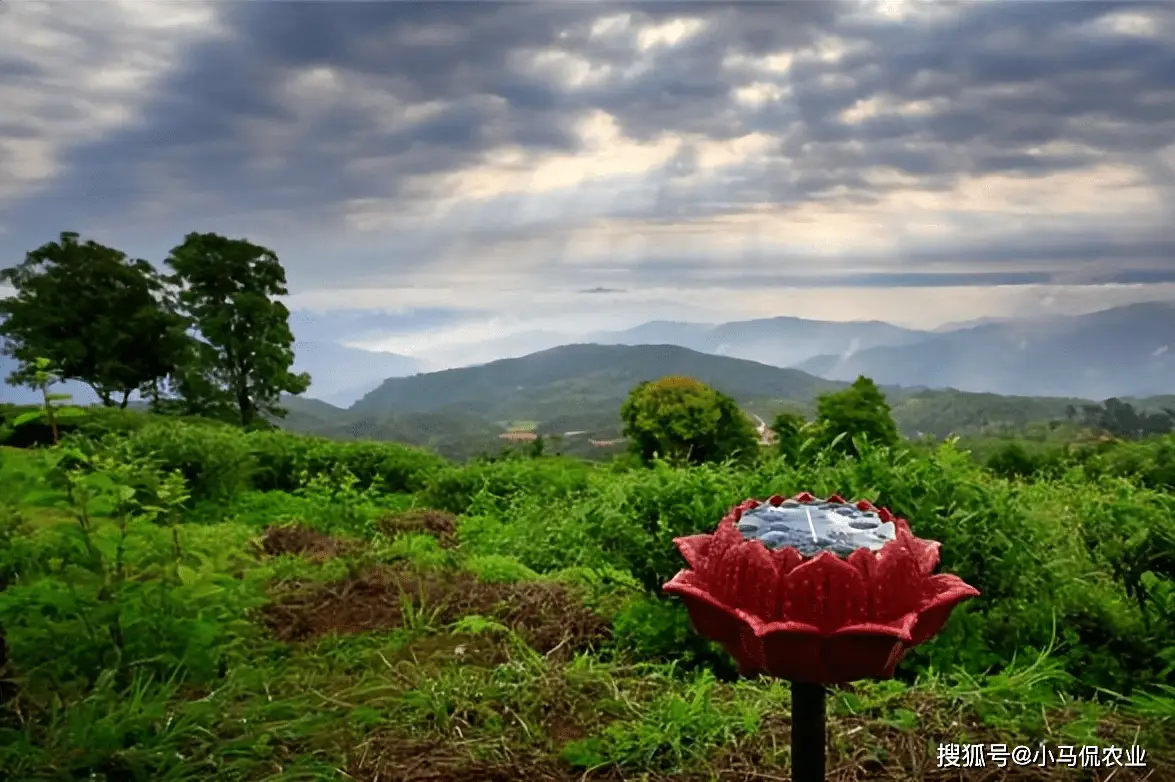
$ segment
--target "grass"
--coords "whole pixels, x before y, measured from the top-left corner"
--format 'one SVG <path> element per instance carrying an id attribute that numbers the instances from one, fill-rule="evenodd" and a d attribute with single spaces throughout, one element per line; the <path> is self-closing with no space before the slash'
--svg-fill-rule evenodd
<path id="1" fill-rule="evenodd" d="M 430 498 L 457 496 L 456 489 L 381 494 L 341 480 L 310 482 L 292 492 L 241 490 L 230 497 L 138 503 L 129 514 L 101 504 L 89 538 L 77 536 L 79 504 L 46 487 L 44 453 L 1 450 L 0 495 L 10 515 L 40 530 L 13 527 L 0 564 L 8 568 L 9 589 L 0 594 L 0 614 L 11 656 L 0 698 L 0 777 L 16 780 L 346 780 L 415 782 L 521 780 L 788 780 L 790 709 L 787 683 L 729 678 L 688 640 L 677 605 L 642 594 L 639 558 L 586 547 L 582 530 L 610 523 L 639 525 L 644 501 L 661 508 L 658 523 L 671 529 L 676 512 L 703 519 L 748 488 L 725 483 L 769 478 L 706 469 L 589 475 L 587 484 L 561 490 L 561 462 L 518 462 L 440 477 L 437 486 L 464 487 L 459 512 L 428 507 Z M 961 669 L 922 664 L 902 681 L 860 682 L 833 690 L 829 705 L 830 780 L 1110 779 L 1175 780 L 1174 694 L 1156 686 L 1124 697 L 1079 698 L 1067 652 L 1040 647 L 983 673 L 959 654 Z M 939 768 L 939 746 L 979 743 L 1035 746 L 1142 746 L 1147 767 L 1094 770 L 1061 767 Z M 991 511 L 1013 518 L 1016 503 L 1056 504 L 1056 486 L 990 483 L 1008 506 Z M 938 655 L 973 629 L 979 614 L 963 614 L 934 645 Z M 145 470 L 105 467 L 111 482 L 94 489 L 114 497 Z M 926 487 L 939 484 L 932 461 L 916 463 Z M 86 564 L 84 540 L 91 540 L 104 564 Z M 851 484 L 856 478 L 823 469 L 822 480 Z M 677 495 L 695 498 L 689 510 L 667 507 Z M 123 645 L 112 644 L 100 628 L 118 628 Z M 143 654 L 131 655 L 136 632 L 146 639 Z M 1064 626 L 1049 631 L 1063 646 Z M 176 638 L 174 658 L 161 657 Z"/>

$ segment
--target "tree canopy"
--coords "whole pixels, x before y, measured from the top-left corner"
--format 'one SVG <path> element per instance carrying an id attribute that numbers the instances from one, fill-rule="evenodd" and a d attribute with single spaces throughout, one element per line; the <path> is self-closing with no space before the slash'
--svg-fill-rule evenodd
<path id="1" fill-rule="evenodd" d="M 801 414 L 791 411 L 781 411 L 775 417 L 770 427 L 776 438 L 776 447 L 779 454 L 794 463 L 799 458 L 800 450 L 804 440 L 804 430 L 807 425 L 805 418 Z"/>
<path id="2" fill-rule="evenodd" d="M 840 391 L 823 395 L 818 398 L 816 422 L 818 426 L 819 440 L 823 447 L 832 447 L 836 442 L 836 449 L 851 455 L 859 455 L 853 439 L 861 435 L 874 445 L 893 446 L 902 440 L 892 416 L 891 408 L 884 395 L 871 379 L 860 375 L 852 385 Z"/>
<path id="3" fill-rule="evenodd" d="M 733 399 L 693 379 L 671 376 L 653 382 L 643 382 L 635 387 L 621 407 L 621 417 L 624 423 L 624 433 L 630 440 L 630 447 L 645 463 L 659 457 L 671 461 L 697 463 L 749 458 L 758 453 L 758 436 L 750 421 Z"/>
<path id="4" fill-rule="evenodd" d="M 163 281 L 148 261 L 129 259 L 123 252 L 92 241 L 81 242 L 78 233 L 63 232 L 57 241 L 50 242 L 28 253 L 23 264 L 0 271 L 0 280 L 14 287 L 16 295 L 0 300 L 0 334 L 5 340 L 4 352 L 18 360 L 20 366 L 9 381 L 28 385 L 34 383 L 38 357 L 50 360 L 63 380 L 77 380 L 90 386 L 106 406 L 118 403 L 125 407 L 131 393 L 170 374 L 183 343 L 184 319 L 164 306 Z"/>
<path id="5" fill-rule="evenodd" d="M 199 395 L 209 408 L 231 407 L 242 425 L 252 425 L 264 414 L 283 415 L 278 403 L 282 393 L 298 394 L 309 388 L 309 375 L 292 373 L 294 337 L 289 326 L 289 311 L 276 297 L 288 294 L 285 272 L 274 252 L 243 239 L 231 239 L 215 234 L 190 233 L 181 244 L 172 249 L 166 263 L 173 271 L 179 305 L 198 331 L 201 345 L 189 354 L 190 362 L 179 376 L 179 386 L 190 395 Z"/>

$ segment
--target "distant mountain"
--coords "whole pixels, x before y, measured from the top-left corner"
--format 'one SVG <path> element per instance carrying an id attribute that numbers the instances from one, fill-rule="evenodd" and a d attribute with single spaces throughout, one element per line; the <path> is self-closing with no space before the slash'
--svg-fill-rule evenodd
<path id="1" fill-rule="evenodd" d="M 958 389 L 1008 395 L 1081 397 L 1100 400 L 1113 396 L 1154 396 L 1175 390 L 1175 305 L 1155 302 L 1125 306 L 1084 315 L 992 323 L 935 335 L 909 345 L 871 348 L 844 355 L 822 355 L 797 364 L 796 368 L 822 377 L 845 381 L 863 374 L 882 384 Z"/>
<path id="2" fill-rule="evenodd" d="M 982 317 L 971 320 L 959 322 L 951 322 L 940 325 L 932 330 L 933 333 L 941 333 L 961 330 L 978 326 L 1011 322 L 1014 318 L 1002 317 Z"/>
<path id="3" fill-rule="evenodd" d="M 407 376 L 424 370 L 421 362 L 413 358 L 391 353 L 364 350 L 330 342 L 298 341 L 294 345 L 295 356 L 294 371 L 311 373 L 311 386 L 306 395 L 342 407 L 350 405 L 387 378 Z"/>
<path id="4" fill-rule="evenodd" d="M 718 325 L 677 322 L 654 321 L 623 331 L 592 334 L 589 341 L 604 344 L 673 344 L 701 352 L 749 360 L 780 367 L 788 367 L 820 354 L 853 352 L 880 346 L 892 346 L 912 344 L 928 337 L 932 333 L 902 328 L 879 321 L 823 321 L 786 317 L 726 322 Z"/>
<path id="5" fill-rule="evenodd" d="M 793 369 L 785 369 L 740 359 L 711 355 L 672 345 L 646 345 L 636 346 L 581 344 L 554 348 L 519 358 L 505 359 L 475 366 L 387 380 L 352 406 L 349 413 L 362 418 L 391 413 L 431 412 L 458 409 L 497 421 L 527 420 L 544 421 L 558 416 L 570 422 L 569 415 L 588 416 L 606 415 L 615 421 L 621 402 L 638 382 L 679 374 L 695 378 L 738 399 L 771 398 L 810 400 L 823 391 L 833 390 L 842 386 Z"/>

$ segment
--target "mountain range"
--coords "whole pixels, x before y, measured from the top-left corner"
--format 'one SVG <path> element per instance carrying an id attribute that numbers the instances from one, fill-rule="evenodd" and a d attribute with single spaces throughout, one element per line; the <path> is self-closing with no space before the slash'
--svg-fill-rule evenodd
<path id="1" fill-rule="evenodd" d="M 345 346 L 350 327 L 372 336 L 392 326 L 404 327 L 403 316 L 368 315 L 323 326 L 323 319 L 293 318 L 297 338 L 295 370 L 311 372 L 312 386 L 307 395 L 343 408 L 355 403 L 358 410 L 370 409 L 370 394 L 405 408 L 400 413 L 416 412 L 419 399 L 451 409 L 462 407 L 495 416 L 481 386 L 464 384 L 514 382 L 516 398 L 535 398 L 555 362 L 577 364 L 576 381 L 561 375 L 568 397 L 591 407 L 596 393 L 611 403 L 615 391 L 639 375 L 661 370 L 631 365 L 631 354 L 598 352 L 589 346 L 667 345 L 694 353 L 756 362 L 758 366 L 791 369 L 788 383 L 818 387 L 822 381 L 850 381 L 861 373 L 886 386 L 934 388 L 1007 395 L 1067 397 L 1100 400 L 1111 396 L 1140 397 L 1173 392 L 1175 381 L 1175 304 L 1154 302 L 1120 307 L 1082 315 L 983 320 L 923 332 L 882 322 L 835 322 L 783 317 L 712 324 L 655 320 L 626 330 L 582 334 L 524 333 L 485 343 L 483 352 L 511 361 L 524 352 L 533 358 L 525 367 L 535 376 L 513 377 L 520 365 L 487 362 L 488 373 L 463 374 L 460 367 L 437 367 L 435 361 Z M 692 370 L 722 372 L 716 365 L 697 366 L 698 358 L 664 352 L 657 355 L 688 373 Z M 757 368 L 746 375 L 764 384 L 757 396 L 780 396 L 783 381 Z M 37 400 L 36 391 L 0 385 L 0 401 L 27 403 Z M 62 389 L 84 403 L 95 399 L 87 387 L 73 383 Z M 0 355 L 0 374 L 6 377 L 14 368 L 11 360 Z M 571 352 L 550 352 L 563 344 Z"/>
<path id="2" fill-rule="evenodd" d="M 1072 317 L 1021 319 L 983 324 L 928 336 L 906 345 L 877 346 L 839 354 L 832 350 L 797 364 L 797 368 L 829 379 L 850 380 L 864 374 L 883 384 L 962 389 L 977 392 L 1039 396 L 1078 396 L 1093 399 L 1167 394 L 1175 390 L 1175 306 L 1165 303 L 1144 303 Z"/>
<path id="3" fill-rule="evenodd" d="M 574 344 L 480 365 L 387 380 L 345 411 L 311 399 L 292 397 L 284 400 L 290 414 L 282 424 L 289 429 L 327 436 L 395 440 L 428 446 L 453 459 L 499 450 L 503 441 L 523 431 L 555 439 L 564 453 L 599 454 L 599 442 L 612 442 L 621 436 L 620 406 L 635 384 L 667 375 L 688 375 L 732 396 L 748 414 L 764 422 L 785 408 L 812 417 L 819 394 L 845 387 L 845 383 L 823 379 L 795 369 L 704 353 L 672 345 L 618 345 Z M 907 436 L 992 433 L 1074 418 L 1091 400 L 1072 397 L 1028 397 L 882 385 L 900 430 Z M 1172 397 L 1130 401 L 1142 409 L 1158 410 L 1171 405 Z"/>

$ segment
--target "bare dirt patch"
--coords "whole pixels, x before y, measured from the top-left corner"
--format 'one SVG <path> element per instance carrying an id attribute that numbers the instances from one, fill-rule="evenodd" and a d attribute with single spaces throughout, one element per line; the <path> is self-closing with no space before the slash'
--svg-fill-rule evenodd
<path id="1" fill-rule="evenodd" d="M 408 534 L 425 534 L 435 536 L 443 548 L 451 548 L 457 545 L 457 517 L 445 511 L 430 509 L 417 509 L 394 514 L 377 521 L 377 527 L 382 533 L 391 537 Z"/>
<path id="2" fill-rule="evenodd" d="M 263 622 L 280 641 L 299 642 L 331 634 L 351 634 L 403 627 L 413 615 L 424 615 L 434 624 L 450 624 L 463 617 L 474 614 L 492 617 L 515 631 L 536 651 L 556 658 L 599 645 L 610 636 L 610 624 L 585 606 L 577 593 L 562 584 L 548 583 L 491 584 L 478 581 L 473 575 L 461 572 L 417 570 L 405 565 L 376 568 L 332 584 L 295 580 L 274 585 L 274 601 L 262 611 Z"/>
<path id="3" fill-rule="evenodd" d="M 316 561 L 322 561 L 355 551 L 360 546 L 359 542 L 334 537 L 301 524 L 294 525 L 272 525 L 266 528 L 264 535 L 258 546 L 260 552 L 270 556 L 293 555 L 300 555 Z"/>

